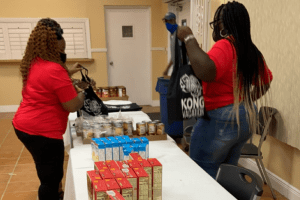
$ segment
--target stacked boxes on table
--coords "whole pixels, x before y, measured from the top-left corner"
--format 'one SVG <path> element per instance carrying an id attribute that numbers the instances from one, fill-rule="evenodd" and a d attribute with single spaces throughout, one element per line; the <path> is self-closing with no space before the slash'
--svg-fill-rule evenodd
<path id="1" fill-rule="evenodd" d="M 87 178 L 88 192 L 90 199 L 95 200 L 119 199 L 130 200 L 162 200 L 162 165 L 156 158 L 147 158 L 149 155 L 149 141 L 137 140 L 132 140 L 129 138 L 123 137 L 125 138 L 106 138 L 111 141 L 115 139 L 112 143 L 117 144 L 122 144 L 122 148 L 119 146 L 119 159 L 123 149 L 123 155 L 128 154 L 128 159 L 122 160 L 113 160 L 114 154 L 117 158 L 117 153 L 113 153 L 113 149 L 109 150 L 109 154 L 112 153 L 112 160 L 107 160 L 95 161 L 94 166 L 94 170 L 87 172 Z M 96 140 L 92 140 L 92 150 L 93 160 L 104 156 L 96 153 L 99 152 L 99 144 L 109 144 L 109 142 L 104 140 L 100 143 Z M 133 144 L 140 145 L 145 144 L 142 148 L 142 152 Z M 108 146 L 108 148 L 116 148 L 116 146 Z M 107 152 L 105 147 L 105 153 L 101 152 L 106 156 Z M 130 153 L 134 151 L 136 153 Z"/>

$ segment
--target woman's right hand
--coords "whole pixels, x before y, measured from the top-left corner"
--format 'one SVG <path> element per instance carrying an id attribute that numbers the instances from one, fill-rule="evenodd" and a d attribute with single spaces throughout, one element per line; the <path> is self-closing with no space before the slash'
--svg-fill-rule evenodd
<path id="1" fill-rule="evenodd" d="M 79 93 L 83 91 L 84 91 L 84 90 L 80 88 L 76 85 L 74 85 L 76 92 Z"/>

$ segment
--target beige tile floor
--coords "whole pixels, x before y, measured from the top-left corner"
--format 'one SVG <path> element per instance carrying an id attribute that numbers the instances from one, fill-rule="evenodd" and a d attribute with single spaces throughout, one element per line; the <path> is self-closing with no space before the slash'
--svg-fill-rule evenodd
<path id="1" fill-rule="evenodd" d="M 11 123 L 14 113 L 0 113 L 0 200 L 36 200 L 38 188 L 40 183 L 35 170 L 35 166 L 32 158 L 29 152 L 19 140 L 15 134 Z M 262 200 L 271 200 L 272 196 L 269 188 L 265 184 Z M 160 112 L 159 107 L 143 106 L 143 111 L 147 113 Z M 66 171 L 68 163 L 68 156 L 66 152 L 65 156 L 64 167 L 64 177 L 62 181 L 64 187 L 65 183 L 65 179 Z M 281 200 L 285 200 L 287 199 L 276 191 L 277 199 Z M 177 145 L 182 148 L 180 144 Z"/>

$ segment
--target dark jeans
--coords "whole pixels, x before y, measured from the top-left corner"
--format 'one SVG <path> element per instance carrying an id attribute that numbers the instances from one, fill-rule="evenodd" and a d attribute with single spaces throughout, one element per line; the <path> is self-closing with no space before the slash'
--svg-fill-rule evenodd
<path id="1" fill-rule="evenodd" d="M 16 134 L 19 139 L 25 146 L 31 154 L 35 162 L 37 173 L 40 180 L 41 184 L 38 191 L 39 200 L 59 200 L 59 195 L 58 193 L 59 189 L 59 185 L 63 177 L 64 148 L 63 140 L 57 139 L 53 139 L 41 136 L 30 135 L 19 130 L 15 129 Z"/>

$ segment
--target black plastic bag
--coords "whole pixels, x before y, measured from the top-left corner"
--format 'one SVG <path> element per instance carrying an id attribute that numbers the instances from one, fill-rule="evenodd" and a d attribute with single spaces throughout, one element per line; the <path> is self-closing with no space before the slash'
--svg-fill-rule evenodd
<path id="1" fill-rule="evenodd" d="M 205 110 L 203 93 L 202 86 L 202 81 L 196 77 L 193 70 L 191 66 L 187 64 L 186 51 L 185 45 L 186 44 L 182 43 L 181 50 L 177 39 L 176 37 L 175 50 L 175 61 L 172 74 L 170 80 L 168 87 L 167 99 L 168 117 L 168 121 L 170 124 L 176 121 L 182 121 L 186 119 L 197 118 L 202 117 L 206 119 L 210 119 Z"/>
<path id="2" fill-rule="evenodd" d="M 108 109 L 102 101 L 96 94 L 93 89 L 91 85 L 91 80 L 88 76 L 88 71 L 86 68 L 82 68 L 86 71 L 85 75 L 84 75 L 81 70 L 82 77 L 82 81 L 85 82 L 89 84 L 89 86 L 88 88 L 84 90 L 85 98 L 83 107 L 80 109 L 84 112 L 82 113 L 86 113 L 91 116 L 106 115 L 108 115 Z"/>

